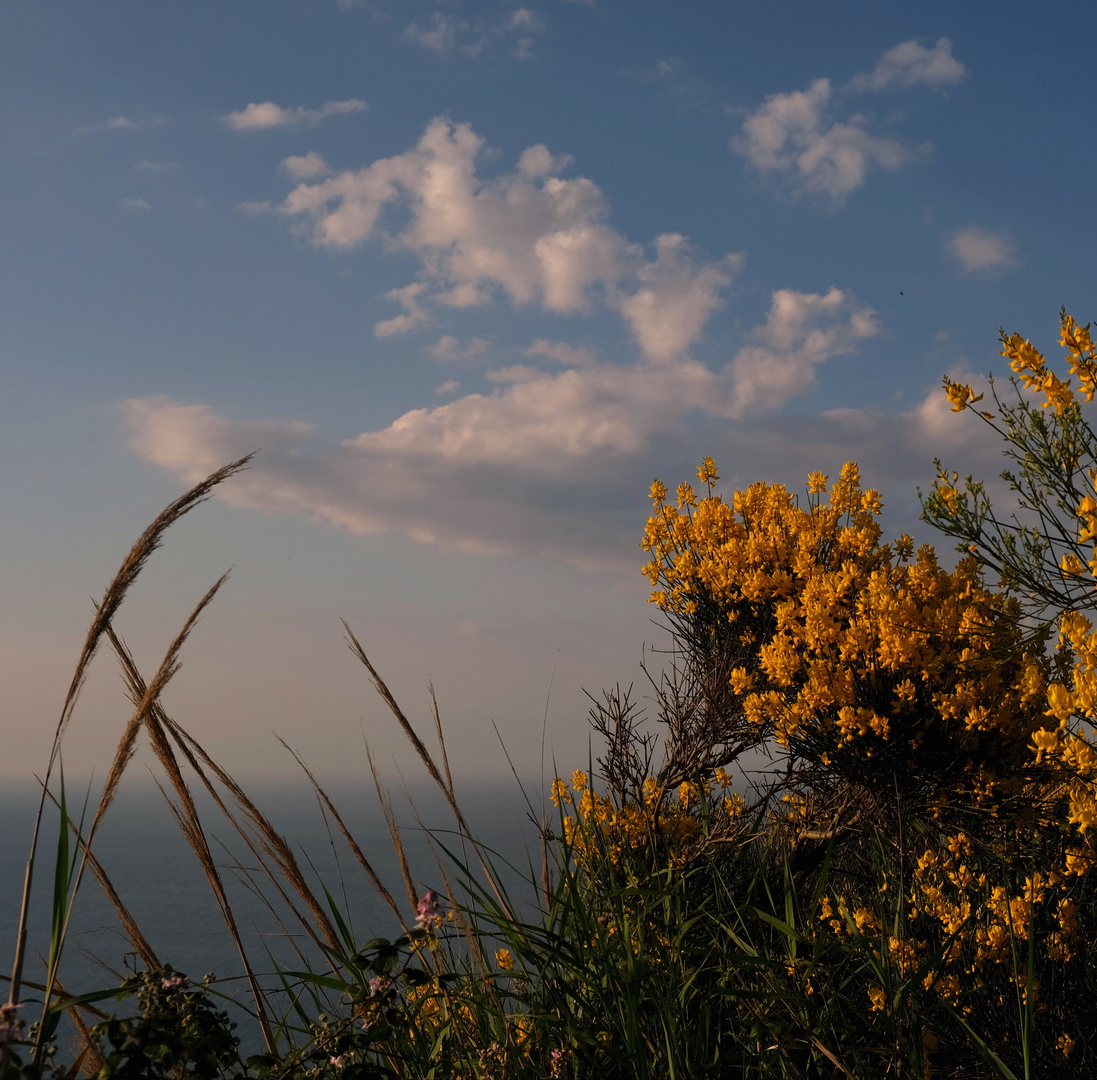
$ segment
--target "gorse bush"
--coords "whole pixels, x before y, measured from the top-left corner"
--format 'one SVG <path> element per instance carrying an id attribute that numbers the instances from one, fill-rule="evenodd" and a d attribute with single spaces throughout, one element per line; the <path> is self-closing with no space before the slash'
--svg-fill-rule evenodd
<path id="1" fill-rule="evenodd" d="M 427 748 L 348 629 L 349 641 L 455 815 L 458 842 L 436 835 L 435 891 L 417 889 L 386 794 L 377 784 L 403 874 L 408 906 L 397 902 L 310 772 L 323 807 L 405 931 L 395 940 L 357 941 L 330 890 L 313 891 L 287 843 L 212 757 L 164 712 L 160 699 L 194 615 L 152 679 L 144 679 L 110 624 L 128 587 L 168 525 L 244 462 L 230 466 L 168 508 L 139 542 L 102 602 L 59 723 L 56 754 L 84 671 L 102 637 L 116 650 L 135 703 L 97 812 L 70 855 L 63 791 L 52 944 L 37 1024 L 21 1026 L 22 946 L 0 1023 L 0 1080 L 84 1072 L 103 1077 L 418 1078 L 909 1077 L 1091 1077 L 1097 1057 L 1097 859 L 1093 844 L 1097 819 L 1097 627 L 1097 439 L 1081 409 L 1097 389 L 1097 358 L 1089 332 L 1064 313 L 1060 330 L 1070 375 L 1059 375 L 1027 340 L 1002 334 L 1012 389 L 985 395 L 945 379 L 948 400 L 999 434 L 1010 466 L 1001 476 L 1017 507 L 997 512 L 983 483 L 938 466 L 922 515 L 959 547 L 952 569 L 907 536 L 884 542 L 880 497 L 848 462 L 834 480 L 812 472 L 803 497 L 763 482 L 724 499 L 711 458 L 673 496 L 656 480 L 643 541 L 648 581 L 675 643 L 664 672 L 648 673 L 653 716 L 621 689 L 606 691 L 590 712 L 601 743 L 596 761 L 553 783 L 540 812 L 541 867 L 529 865 L 524 896 L 509 893 L 503 860 L 477 843 L 459 807 L 436 707 L 437 752 Z M 161 965 L 88 848 L 142 729 L 164 769 L 173 806 L 237 943 L 264 1052 L 244 1059 L 214 982 L 192 984 Z M 258 970 L 238 929 L 182 767 L 188 768 L 250 850 L 256 887 L 286 900 L 289 922 L 312 943 L 297 969 Z M 85 863 L 108 891 L 143 969 L 121 987 L 72 998 L 57 979 L 69 912 Z M 57 1065 L 56 1026 L 64 1013 L 74 1017 L 83 1048 L 74 1064 Z M 131 1001 L 129 1014 L 91 1013 L 110 994 Z"/>

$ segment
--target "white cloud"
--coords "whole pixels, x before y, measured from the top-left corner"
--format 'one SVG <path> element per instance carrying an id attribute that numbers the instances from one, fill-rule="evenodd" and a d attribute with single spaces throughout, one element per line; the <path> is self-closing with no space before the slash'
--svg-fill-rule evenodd
<path id="1" fill-rule="evenodd" d="M 822 195 L 839 204 L 862 185 L 872 170 L 894 171 L 933 150 L 929 143 L 915 147 L 900 140 L 870 132 L 866 116 L 852 115 L 843 120 L 835 118 L 835 92 L 829 78 L 815 79 L 806 90 L 772 94 L 742 124 L 741 134 L 731 141 L 731 149 L 747 159 L 759 172 L 783 175 L 794 192 Z M 873 71 L 855 75 L 845 90 L 861 92 L 920 87 L 938 90 L 957 84 L 968 74 L 962 64 L 953 57 L 950 39 L 942 38 L 930 49 L 911 39 L 884 52 Z M 658 74 L 666 78 L 673 70 L 668 66 Z"/>
<path id="2" fill-rule="evenodd" d="M 562 171 L 573 163 L 573 158 L 567 154 L 553 155 L 544 144 L 537 144 L 527 148 L 520 156 L 518 162 L 518 172 L 523 176 L 532 180 L 556 174 Z"/>
<path id="3" fill-rule="evenodd" d="M 333 116 L 357 113 L 368 109 L 367 103 L 359 98 L 325 103 L 317 109 L 307 109 L 303 107 L 286 108 L 269 101 L 262 103 L 251 103 L 241 110 L 223 115 L 219 118 L 233 130 L 243 132 L 315 125 Z"/>
<path id="4" fill-rule="evenodd" d="M 144 198 L 136 197 L 122 198 L 118 204 L 119 208 L 126 211 L 135 212 L 147 212 L 151 210 L 151 206 Z"/>
<path id="5" fill-rule="evenodd" d="M 386 298 L 393 300 L 403 306 L 405 310 L 404 314 L 377 323 L 374 328 L 374 332 L 377 337 L 385 337 L 404 332 L 429 323 L 431 319 L 429 313 L 423 308 L 418 299 L 427 286 L 421 283 L 412 283 L 407 286 L 390 290 L 385 294 Z"/>
<path id="6" fill-rule="evenodd" d="M 135 121 L 124 116 L 117 116 L 109 119 L 105 125 L 108 130 L 118 130 L 137 129 L 140 125 Z"/>
<path id="7" fill-rule="evenodd" d="M 226 461 L 235 460 L 257 449 L 263 449 L 272 453 L 299 453 L 314 435 L 308 424 L 229 420 L 219 417 L 205 406 L 178 404 L 162 396 L 124 402 L 134 449 L 146 459 L 173 469 L 188 483 L 196 482 Z"/>
<path id="8" fill-rule="evenodd" d="M 761 345 L 744 347 L 733 361 L 734 402 L 731 414 L 741 416 L 750 411 L 774 408 L 814 386 L 816 368 L 830 357 L 855 352 L 860 341 L 878 333 L 878 325 L 873 312 L 857 305 L 839 289 L 832 288 L 825 294 L 807 294 L 785 289 L 774 293 L 767 322 L 754 333 Z"/>
<path id="9" fill-rule="evenodd" d="M 467 366 L 482 363 L 487 359 L 488 342 L 476 336 L 463 345 L 454 335 L 442 335 L 436 343 L 427 350 L 430 355 L 440 362 Z"/>
<path id="10" fill-rule="evenodd" d="M 864 184 L 867 175 L 875 169 L 896 170 L 907 164 L 929 147 L 915 149 L 895 139 L 874 135 L 867 130 L 865 118 L 855 115 L 843 122 L 831 121 L 829 113 L 833 92 L 829 79 L 817 79 L 806 90 L 771 95 L 742 125 L 742 134 L 731 141 L 731 148 L 761 172 L 785 174 L 794 190 L 826 196 L 838 204 Z"/>
<path id="11" fill-rule="evenodd" d="M 147 159 L 136 162 L 134 168 L 140 171 L 152 173 L 164 173 L 173 171 L 178 168 L 178 163 L 174 161 L 158 161 Z"/>
<path id="12" fill-rule="evenodd" d="M 947 38 L 941 37 L 930 50 L 911 39 L 884 52 L 872 72 L 859 74 L 849 83 L 852 89 L 866 91 L 924 86 L 937 91 L 960 82 L 968 75 L 965 67 L 952 56 L 952 42 Z"/>
<path id="13" fill-rule="evenodd" d="M 637 276 L 641 284 L 632 295 L 622 297 L 619 306 L 645 357 L 658 361 L 668 361 L 685 354 L 691 344 L 698 339 L 708 318 L 722 303 L 720 294 L 743 264 L 742 255 L 729 255 L 717 263 L 700 261 L 693 257 L 684 238 L 677 234 L 665 234 L 655 239 L 656 259 L 638 269 Z"/>
<path id="14" fill-rule="evenodd" d="M 952 232 L 945 240 L 945 250 L 959 265 L 964 274 L 1004 270 L 1018 265 L 1019 261 L 1013 241 L 1006 233 L 989 231 L 976 226 L 969 226 Z"/>
<path id="15" fill-rule="evenodd" d="M 460 385 L 457 380 L 449 379 L 435 387 L 434 393 L 439 396 L 450 396 L 458 390 Z"/>
<path id="16" fill-rule="evenodd" d="M 672 233 L 656 239 L 654 260 L 604 222 L 609 210 L 600 189 L 587 178 L 563 179 L 559 174 L 571 161 L 537 144 L 521 153 L 517 170 L 486 181 L 477 176 L 477 160 L 485 143 L 469 126 L 439 118 L 431 122 L 416 146 L 405 153 L 293 189 L 277 209 L 318 246 L 349 250 L 372 237 L 382 210 L 392 205 L 407 210 L 407 226 L 393 237 L 390 245 L 417 255 L 422 267 L 414 297 L 425 306 L 428 301 L 456 307 L 482 306 L 501 294 L 517 305 L 535 304 L 554 313 L 585 313 L 600 307 L 620 313 L 647 358 L 664 360 L 685 352 L 699 337 L 709 316 L 721 305 L 720 294 L 743 261 L 739 255 L 710 262 L 691 251 L 683 238 Z M 421 325 L 426 319 L 398 319 L 385 322 L 389 334 Z M 247 204 L 251 212 L 273 209 L 266 204 Z"/>
<path id="17" fill-rule="evenodd" d="M 304 155 L 286 157 L 281 163 L 280 168 L 291 179 L 296 181 L 317 179 L 330 173 L 330 169 L 322 157 L 315 151 L 311 151 Z"/>

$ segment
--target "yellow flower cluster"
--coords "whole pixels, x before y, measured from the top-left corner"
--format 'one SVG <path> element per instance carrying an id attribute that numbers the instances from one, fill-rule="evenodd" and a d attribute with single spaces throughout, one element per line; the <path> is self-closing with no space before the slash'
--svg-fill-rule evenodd
<path id="1" fill-rule="evenodd" d="M 644 570 L 654 587 L 651 600 L 677 617 L 691 617 L 701 608 L 719 611 L 729 634 L 738 634 L 740 660 L 729 682 L 745 717 L 782 744 L 837 771 L 864 774 L 870 758 L 902 760 L 904 774 L 930 775 L 945 756 L 968 769 L 971 790 L 987 793 L 996 781 L 995 759 L 1029 757 L 1029 742 L 1045 724 L 1041 697 L 1047 661 L 1023 644 L 1012 602 L 983 585 L 975 559 L 963 559 L 952 572 L 941 569 L 931 546 L 915 552 L 908 536 L 891 545 L 880 544 L 880 494 L 862 487 L 857 464 L 847 463 L 827 492 L 824 474 L 812 473 L 804 507 L 781 485 L 755 484 L 728 502 L 713 494 L 699 501 L 680 489 L 676 505 L 668 502 L 663 484 L 653 484 L 654 509 L 641 544 L 651 558 Z"/>
<path id="2" fill-rule="evenodd" d="M 1079 720 L 1091 724 L 1097 717 L 1097 634 L 1090 620 L 1078 612 L 1067 611 L 1060 616 L 1058 650 L 1067 654 L 1074 666 L 1069 684 L 1056 682 L 1047 687 L 1047 716 L 1058 723 L 1033 732 L 1032 741 L 1036 762 L 1046 761 L 1059 766 L 1067 801 L 1066 818 L 1083 835 L 1097 824 L 1097 751 Z M 1076 867 L 1083 857 L 1078 852 L 1071 861 Z M 1074 872 L 1069 862 L 1065 872 Z"/>
<path id="3" fill-rule="evenodd" d="M 961 1003 L 967 988 L 982 986 L 980 973 L 986 965 L 1004 965 L 1010 977 L 1023 987 L 1025 944 L 1041 908 L 1051 914 L 1040 940 L 1042 954 L 1057 964 L 1071 961 L 1081 934 L 1075 901 L 1065 894 L 1070 882 L 1060 874 L 1035 874 L 1028 876 L 1020 893 L 1011 895 L 1004 886 L 988 882 L 986 871 L 975 874 L 968 865 L 972 855 L 971 841 L 961 832 L 936 845 L 928 844 L 916 864 L 906 912 L 909 922 L 937 943 L 941 959 L 921 976 L 923 986 L 951 1004 Z M 847 895 L 835 894 L 820 898 L 819 919 L 835 934 L 868 938 L 878 963 L 886 959 L 901 977 L 918 970 L 932 949 L 925 940 L 908 935 L 900 938 L 886 931 L 879 913 Z M 873 1012 L 886 1008 L 884 990 L 871 986 L 868 991 Z"/>
<path id="4" fill-rule="evenodd" d="M 1071 379 L 1063 380 L 1049 367 L 1043 354 L 1019 334 L 1003 335 L 1001 354 L 1009 359 L 1011 368 L 1018 375 L 1021 385 L 1044 396 L 1044 408 L 1053 407 L 1058 415 L 1062 415 L 1066 407 L 1075 401 L 1074 393 L 1070 388 Z M 1084 328 L 1064 312 L 1061 318 L 1060 341 L 1067 354 L 1067 362 L 1071 376 L 1078 379 L 1080 396 L 1087 402 L 1092 401 L 1097 387 L 1097 358 L 1088 323 Z M 958 412 L 968 404 L 955 396 L 950 386 L 948 394 Z"/>
<path id="5" fill-rule="evenodd" d="M 564 838 L 577 861 L 590 863 L 597 856 L 607 856 L 616 868 L 628 853 L 649 853 L 656 844 L 672 857 L 688 851 L 702 834 L 702 817 L 708 818 L 710 831 L 714 825 L 728 826 L 741 819 L 746 809 L 745 799 L 738 793 L 725 794 L 733 779 L 719 767 L 711 777 L 680 783 L 673 798 L 667 798 L 654 777 L 647 777 L 643 784 L 640 800 L 622 805 L 594 790 L 586 773 L 578 769 L 573 775 L 571 786 L 557 777 L 551 786 L 554 805 L 574 808 L 563 816 Z"/>

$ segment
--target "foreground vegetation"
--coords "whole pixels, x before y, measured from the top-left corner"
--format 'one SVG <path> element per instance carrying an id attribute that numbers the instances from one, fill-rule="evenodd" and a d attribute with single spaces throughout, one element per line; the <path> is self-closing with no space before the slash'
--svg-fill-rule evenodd
<path id="1" fill-rule="evenodd" d="M 247 461 L 229 465 L 169 507 L 141 538 L 99 606 L 60 718 L 47 783 L 88 666 L 102 641 L 116 652 L 135 704 L 90 825 L 76 827 L 61 792 L 52 940 L 44 976 L 24 980 L 25 930 L 33 850 L 10 1000 L 0 1011 L 0 1080 L 79 1073 L 105 1077 L 418 1078 L 1091 1076 L 1097 1055 L 1096 914 L 1097 760 L 1090 733 L 1097 697 L 1097 636 L 1085 611 L 1097 606 L 1097 440 L 1082 411 L 1097 387 L 1097 359 L 1088 330 L 1061 316 L 1068 380 L 1017 334 L 1001 338 L 1013 372 L 1008 393 L 945 382 L 952 406 L 999 432 L 1010 465 L 1003 477 L 1018 513 L 999 516 L 983 484 L 941 466 L 923 516 L 957 544 L 962 557 L 950 571 L 908 537 L 882 543 L 879 499 L 849 463 L 835 480 L 812 473 L 803 502 L 779 485 L 757 484 L 725 501 L 710 458 L 699 467 L 702 495 L 683 482 L 672 499 L 657 480 L 643 541 L 653 596 L 675 637 L 667 672 L 650 675 L 651 723 L 627 693 L 609 691 L 591 712 L 601 756 L 569 778 L 556 780 L 540 817 L 541 852 L 521 897 L 507 890 L 497 857 L 477 844 L 457 800 L 436 707 L 433 752 L 414 729 L 348 627 L 348 641 L 452 809 L 459 843 L 438 839 L 433 891 L 417 890 L 386 795 L 377 786 L 403 870 L 406 904 L 388 890 L 318 782 L 304 769 L 336 828 L 404 929 L 396 940 L 357 941 L 331 892 L 311 888 L 291 848 L 244 792 L 159 704 L 189 630 L 220 584 L 203 599 L 151 679 L 141 674 L 112 624 L 127 591 L 168 527 Z M 248 1009 L 267 1050 L 245 1060 L 213 983 L 191 981 L 160 962 L 90 849 L 142 730 L 158 756 L 175 815 L 211 884 L 249 985 Z M 292 930 L 312 942 L 295 969 L 258 965 L 237 924 L 187 777 L 205 791 L 248 847 L 259 883 Z M 73 998 L 59 979 L 69 914 L 85 869 L 107 890 L 142 969 L 122 986 Z M 69 1016 L 82 1044 L 75 1062 L 58 1063 L 57 1026 Z M 101 1009 L 119 996 L 131 1007 L 112 1016 Z"/>

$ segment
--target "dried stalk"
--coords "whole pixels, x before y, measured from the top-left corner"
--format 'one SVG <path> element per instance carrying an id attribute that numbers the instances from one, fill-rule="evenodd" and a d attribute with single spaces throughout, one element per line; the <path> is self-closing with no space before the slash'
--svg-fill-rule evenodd
<path id="1" fill-rule="evenodd" d="M 10 988 L 10 1003 L 19 1003 L 26 946 L 28 913 L 40 825 L 45 803 L 45 793 L 58 757 L 63 737 L 91 662 L 97 650 L 101 638 L 151 554 L 160 546 L 164 532 L 177 520 L 209 497 L 216 486 L 245 467 L 253 455 L 249 454 L 213 473 L 163 510 L 141 535 L 122 564 L 97 607 L 64 702 L 54 735 L 47 768 L 43 780 L 43 791 L 35 819 L 26 869 Z"/>

